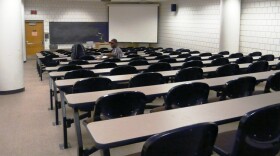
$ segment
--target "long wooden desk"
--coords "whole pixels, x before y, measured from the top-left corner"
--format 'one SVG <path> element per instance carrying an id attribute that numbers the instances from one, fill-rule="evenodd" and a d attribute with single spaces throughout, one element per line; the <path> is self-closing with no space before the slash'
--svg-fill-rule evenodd
<path id="1" fill-rule="evenodd" d="M 111 148 L 144 141 L 153 135 L 166 131 L 174 129 L 199 123 L 208 122 L 213 122 L 218 124 L 222 124 L 231 121 L 238 121 L 242 116 L 248 112 L 264 107 L 280 103 L 280 92 L 271 93 L 241 98 L 201 105 L 166 111 L 155 113 L 140 115 L 135 116 L 97 122 L 94 122 L 87 125 L 87 128 L 92 137 L 94 141 L 95 147 L 102 150 L 104 154 L 108 156 L 109 154 L 108 150 Z"/>
<path id="2" fill-rule="evenodd" d="M 83 148 L 81 131 L 80 126 L 79 109 L 83 107 L 88 106 L 88 102 L 94 104 L 96 100 L 102 96 L 114 93 L 125 91 L 138 91 L 143 93 L 147 96 L 157 96 L 164 95 L 172 88 L 178 85 L 188 83 L 194 82 L 198 82 L 207 83 L 210 87 L 210 88 L 223 85 L 227 82 L 231 80 L 246 76 L 251 76 L 255 77 L 258 81 L 262 81 L 267 79 L 269 76 L 274 74 L 278 72 L 280 72 L 280 70 L 276 70 L 278 71 L 271 71 L 256 73 L 238 75 L 225 77 L 221 77 L 209 79 L 203 79 L 199 80 L 182 82 L 165 84 L 149 86 L 121 89 L 108 90 L 104 91 L 92 92 L 75 94 L 71 94 L 65 95 L 61 91 L 60 94 L 62 97 L 62 102 L 64 102 L 64 96 L 68 104 L 74 111 L 74 117 L 76 132 L 78 143 L 78 150 L 80 154 L 80 156 L 83 152 Z M 67 143 L 67 127 L 63 125 L 64 131 L 64 142 L 65 140 L 64 145 L 68 144 Z M 63 120 L 66 120 L 65 107 L 62 107 Z"/>

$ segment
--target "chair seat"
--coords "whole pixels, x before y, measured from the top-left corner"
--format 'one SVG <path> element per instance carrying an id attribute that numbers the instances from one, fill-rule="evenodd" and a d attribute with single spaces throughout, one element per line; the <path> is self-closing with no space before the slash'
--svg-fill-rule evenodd
<path id="1" fill-rule="evenodd" d="M 231 151 L 232 151 L 235 139 L 236 133 L 237 131 L 235 130 L 230 131 L 221 133 L 219 133 L 215 143 L 214 151 L 220 155 L 224 156 L 228 156 Z"/>

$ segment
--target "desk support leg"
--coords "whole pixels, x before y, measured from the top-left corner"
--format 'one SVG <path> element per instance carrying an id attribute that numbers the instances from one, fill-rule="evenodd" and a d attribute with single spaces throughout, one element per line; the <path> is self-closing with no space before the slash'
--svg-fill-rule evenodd
<path id="1" fill-rule="evenodd" d="M 60 91 L 61 103 L 62 110 L 63 126 L 63 144 L 58 145 L 60 146 L 60 149 L 65 149 L 69 148 L 68 144 L 67 129 L 67 125 L 66 112 L 65 101 L 64 92 L 62 91 Z"/>
<path id="2" fill-rule="evenodd" d="M 59 118 L 59 112 L 58 111 L 59 107 L 57 94 L 57 90 L 56 85 L 53 79 L 53 88 L 54 92 L 55 106 L 55 123 L 53 124 L 54 126 L 59 125 L 60 125 Z"/>
<path id="3" fill-rule="evenodd" d="M 52 84 L 53 83 L 51 78 L 49 78 L 49 82 L 50 92 L 50 106 L 49 110 L 53 110 L 53 97 L 52 99 L 53 95 Z"/>
<path id="4" fill-rule="evenodd" d="M 77 153 L 78 151 L 78 156 L 83 156 L 83 151 L 84 153 L 83 148 L 83 144 L 81 130 L 80 124 L 79 111 L 77 108 L 74 108 L 74 119 L 76 132 L 78 144 L 78 149 Z"/>
<path id="5" fill-rule="evenodd" d="M 110 156 L 110 150 L 108 149 L 102 149 L 101 151 L 100 149 L 101 156 Z"/>

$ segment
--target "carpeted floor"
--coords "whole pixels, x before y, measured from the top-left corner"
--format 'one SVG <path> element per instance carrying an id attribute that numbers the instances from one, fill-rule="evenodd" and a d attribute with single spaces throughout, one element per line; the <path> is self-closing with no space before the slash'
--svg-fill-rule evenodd
<path id="1" fill-rule="evenodd" d="M 77 146 L 75 132 L 73 125 L 68 131 L 69 142 L 72 147 L 65 150 L 60 150 L 59 146 L 62 142 L 63 137 L 62 126 L 53 126 L 52 123 L 54 120 L 54 111 L 48 110 L 49 106 L 49 84 L 47 73 L 44 74 L 44 80 L 40 81 L 35 68 L 35 59 L 30 59 L 24 64 L 25 76 L 25 92 L 11 95 L 0 96 L 0 152 L 2 156 L 77 156 Z M 121 156 L 141 151 L 142 143 L 111 149 L 111 156 Z M 83 139 L 85 147 L 89 147 L 93 144 L 91 139 L 83 125 L 82 126 Z M 236 128 L 237 123 L 224 125 L 219 127 L 220 132 Z M 67 112 L 68 116 L 72 117 L 72 110 L 67 107 Z M 211 101 L 216 100 L 215 94 L 211 92 Z M 154 102 L 162 105 L 162 100 L 158 99 Z M 100 156 L 99 152 L 95 152 L 93 156 Z"/>

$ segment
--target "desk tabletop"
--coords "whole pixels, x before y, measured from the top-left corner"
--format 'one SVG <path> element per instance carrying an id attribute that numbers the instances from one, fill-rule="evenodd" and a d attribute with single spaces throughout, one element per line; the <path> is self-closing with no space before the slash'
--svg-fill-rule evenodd
<path id="1" fill-rule="evenodd" d="M 95 102 L 99 97 L 110 94 L 119 92 L 128 91 L 138 91 L 143 93 L 148 96 L 153 95 L 161 95 L 165 94 L 172 88 L 181 84 L 191 83 L 194 82 L 198 82 L 207 83 L 210 87 L 219 86 L 226 84 L 228 81 L 236 79 L 241 77 L 248 76 L 252 76 L 256 78 L 258 80 L 265 80 L 270 76 L 280 71 L 278 70 L 274 70 L 276 71 L 269 71 L 257 73 L 244 74 L 224 77 L 213 78 L 209 79 L 202 79 L 198 80 L 181 82 L 171 83 L 156 85 L 141 87 L 128 88 L 120 89 L 116 89 L 103 91 L 93 92 L 82 93 L 74 94 L 69 94 L 65 96 L 68 103 L 70 107 L 78 107 L 84 104 L 91 102 Z"/>
<path id="2" fill-rule="evenodd" d="M 57 80 L 55 81 L 56 85 L 58 88 L 72 86 L 78 81 L 85 79 L 86 78 L 79 78 L 75 79 L 71 79 Z M 107 76 L 101 76 L 104 77 L 108 78 L 112 81 L 117 82 L 124 81 L 128 81 L 134 76 L 138 74 L 127 74 L 125 75 Z M 165 77 L 168 77 L 176 75 L 176 73 L 180 70 L 170 70 L 172 71 L 167 71 L 155 72 L 161 74 Z M 203 72 L 205 73 L 212 72 L 216 71 L 217 68 L 221 66 L 215 66 L 213 67 L 208 67 L 202 68 Z M 64 72 L 64 74 L 61 72 L 51 72 L 50 75 L 52 77 L 62 77 L 64 76 L 66 72 Z M 239 64 L 240 68 L 246 68 L 251 64 Z"/>
<path id="3" fill-rule="evenodd" d="M 101 149 L 119 146 L 123 145 L 137 142 L 144 141 L 149 137 L 155 134 L 185 126 L 191 125 L 204 122 L 219 122 L 240 117 L 250 111 L 271 105 L 276 104 L 280 102 L 280 92 L 275 92 L 271 93 L 241 98 L 223 101 L 211 103 L 195 106 L 177 109 L 141 115 L 110 120 L 95 122 L 93 122 L 87 125 L 87 128 L 93 139 L 97 148 Z"/>

